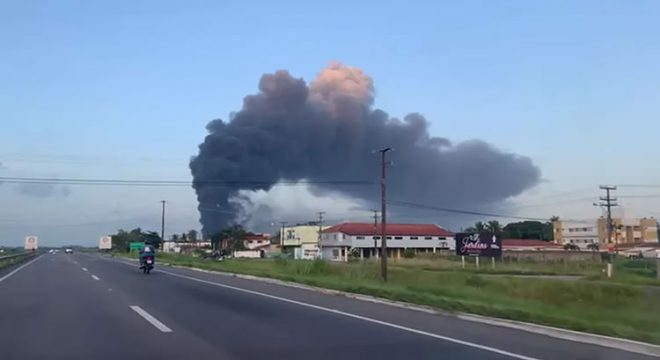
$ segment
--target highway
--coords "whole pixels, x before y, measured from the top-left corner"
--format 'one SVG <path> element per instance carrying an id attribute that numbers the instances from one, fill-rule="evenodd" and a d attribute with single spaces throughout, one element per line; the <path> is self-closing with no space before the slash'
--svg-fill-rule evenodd
<path id="1" fill-rule="evenodd" d="M 151 275 L 140 274 L 135 263 L 126 260 L 90 254 L 43 254 L 28 264 L 0 271 L 0 360 L 77 359 L 277 359 L 610 359 L 648 359 L 652 357 L 599 346 L 567 341 L 519 330 L 461 320 L 453 316 L 437 315 L 264 282 L 159 265 Z"/>

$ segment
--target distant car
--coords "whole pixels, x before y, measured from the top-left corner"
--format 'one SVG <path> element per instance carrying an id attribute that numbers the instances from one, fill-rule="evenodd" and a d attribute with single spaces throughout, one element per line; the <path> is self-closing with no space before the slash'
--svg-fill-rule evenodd
<path id="1" fill-rule="evenodd" d="M 66 254 L 71 254 L 73 253 L 73 249 L 71 248 L 66 248 L 65 251 Z"/>

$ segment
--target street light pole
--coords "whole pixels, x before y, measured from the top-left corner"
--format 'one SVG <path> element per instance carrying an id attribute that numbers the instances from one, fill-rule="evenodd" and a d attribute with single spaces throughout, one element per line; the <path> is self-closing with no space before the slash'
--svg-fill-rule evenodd
<path id="1" fill-rule="evenodd" d="M 387 282 L 387 242 L 386 219 L 386 153 L 392 149 L 389 147 L 379 150 L 381 157 L 381 276 L 383 281 Z"/>

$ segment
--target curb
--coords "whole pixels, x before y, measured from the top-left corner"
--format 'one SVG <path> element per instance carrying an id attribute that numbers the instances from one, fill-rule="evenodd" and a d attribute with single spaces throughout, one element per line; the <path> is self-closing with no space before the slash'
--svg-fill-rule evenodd
<path id="1" fill-rule="evenodd" d="M 436 315 L 451 316 L 461 320 L 515 329 L 559 339 L 611 348 L 660 358 L 660 346 L 644 342 L 595 334 L 530 323 L 484 316 L 466 313 L 453 313 L 444 311 L 428 306 L 414 304 L 337 290 L 323 288 L 281 280 L 228 272 L 216 271 L 184 266 L 167 264 L 171 267 L 190 270 L 198 272 L 227 276 L 273 284 L 338 296 L 410 310 Z"/>

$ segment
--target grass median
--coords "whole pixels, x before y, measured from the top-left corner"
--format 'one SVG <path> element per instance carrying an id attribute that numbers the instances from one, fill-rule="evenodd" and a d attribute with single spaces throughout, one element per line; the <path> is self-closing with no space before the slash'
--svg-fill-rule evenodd
<path id="1" fill-rule="evenodd" d="M 413 266 L 409 263 L 392 261 L 389 273 L 389 280 L 386 284 L 379 280 L 379 268 L 376 262 L 334 263 L 319 261 L 302 261 L 282 259 L 267 259 L 211 261 L 183 255 L 159 254 L 158 261 L 176 265 L 280 279 L 326 288 L 374 296 L 428 306 L 451 312 L 465 312 L 502 318 L 536 323 L 660 344 L 660 304 L 657 300 L 658 293 L 647 291 L 640 286 L 589 280 L 563 281 L 543 279 L 530 279 L 505 276 L 491 277 L 478 273 L 448 269 L 443 271 L 425 270 L 423 266 Z"/>

